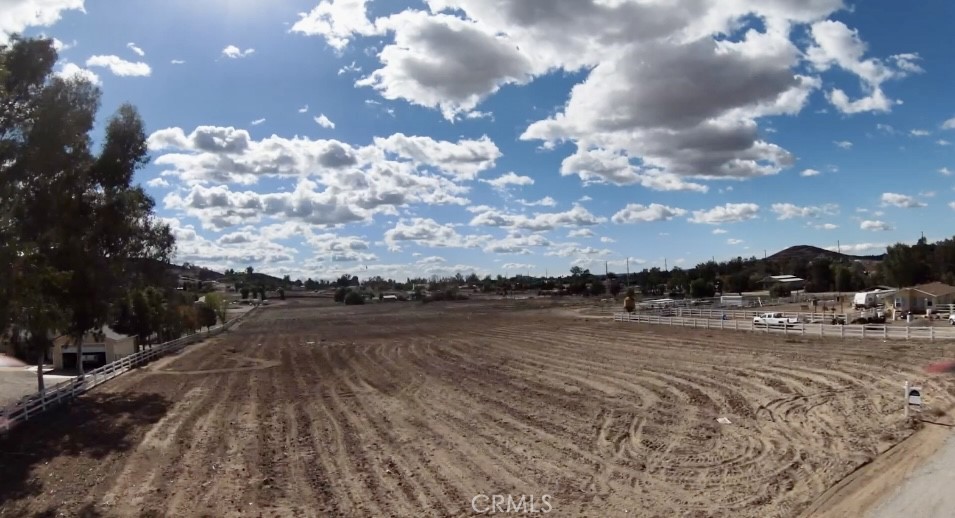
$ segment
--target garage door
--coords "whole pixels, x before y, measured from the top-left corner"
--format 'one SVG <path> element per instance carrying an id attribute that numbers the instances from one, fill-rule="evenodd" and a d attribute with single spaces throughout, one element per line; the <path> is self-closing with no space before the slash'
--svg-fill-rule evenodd
<path id="1" fill-rule="evenodd" d="M 99 367 L 106 364 L 106 352 L 101 352 L 85 353 L 84 351 L 83 356 L 84 370 L 87 370 Z M 64 370 L 73 370 L 77 369 L 77 353 L 63 353 L 63 366 Z"/>

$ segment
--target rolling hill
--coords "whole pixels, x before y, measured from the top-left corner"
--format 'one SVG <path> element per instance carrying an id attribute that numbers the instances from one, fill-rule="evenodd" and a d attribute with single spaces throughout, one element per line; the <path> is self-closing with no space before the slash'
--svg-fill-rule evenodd
<path id="1" fill-rule="evenodd" d="M 799 259 L 810 261 L 821 256 L 836 261 L 857 261 L 876 262 L 880 261 L 884 258 L 885 254 L 861 256 L 845 254 L 809 245 L 796 245 L 785 249 L 766 258 L 767 261 L 787 263 L 794 259 Z"/>

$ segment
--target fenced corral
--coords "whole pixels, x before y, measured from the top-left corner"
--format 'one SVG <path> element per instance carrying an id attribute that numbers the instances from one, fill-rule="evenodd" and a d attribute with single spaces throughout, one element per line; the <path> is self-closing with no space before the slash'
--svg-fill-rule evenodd
<path id="1" fill-rule="evenodd" d="M 712 319 L 749 320 L 768 312 L 779 313 L 786 318 L 795 318 L 804 323 L 819 323 L 828 322 L 834 319 L 845 321 L 849 314 L 843 313 L 821 312 L 801 312 L 773 311 L 768 309 L 754 310 L 728 309 L 682 308 L 666 308 L 640 311 L 640 314 L 661 317 L 699 318 Z"/>
<path id="2" fill-rule="evenodd" d="M 849 323 L 855 318 L 864 314 L 871 316 L 874 310 L 870 309 L 859 311 L 841 313 L 825 311 L 773 311 L 767 308 L 759 310 L 750 310 L 711 308 L 674 307 L 670 308 L 641 309 L 640 313 L 656 316 L 697 317 L 701 318 L 720 319 L 724 318 L 735 319 L 751 320 L 755 317 L 768 312 L 779 313 L 786 318 L 795 318 L 804 323 L 825 323 L 834 320 Z M 940 320 L 946 319 L 955 309 L 948 306 L 942 306 L 932 312 L 933 318 Z M 913 319 L 918 322 L 926 321 L 924 316 L 918 315 Z"/>
<path id="3" fill-rule="evenodd" d="M 660 316 L 647 314 L 622 312 L 614 314 L 614 321 L 654 324 L 703 329 L 747 331 L 809 336 L 851 338 L 877 338 L 899 340 L 955 340 L 955 327 L 911 326 L 895 326 L 879 324 L 849 325 L 833 325 L 817 323 L 799 323 L 787 325 L 763 325 L 755 323 L 752 319 L 708 318 L 682 316 Z"/>
<path id="4" fill-rule="evenodd" d="M 156 345 L 85 373 L 84 377 L 65 381 L 26 397 L 4 408 L 0 408 L 0 433 L 5 433 L 18 424 L 37 416 L 50 409 L 57 407 L 98 386 L 137 367 L 144 365 L 158 358 L 178 351 L 189 345 L 217 335 L 224 332 L 256 310 L 253 309 L 205 332 L 194 333 L 171 341 Z"/>

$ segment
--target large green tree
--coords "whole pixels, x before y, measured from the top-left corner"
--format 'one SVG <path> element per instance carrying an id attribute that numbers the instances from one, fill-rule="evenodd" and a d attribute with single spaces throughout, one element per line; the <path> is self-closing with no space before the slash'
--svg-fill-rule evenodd
<path id="1" fill-rule="evenodd" d="M 76 342 L 78 358 L 82 358 L 82 336 L 107 324 L 111 302 L 123 293 L 135 273 L 134 266 L 149 262 L 167 263 L 175 245 L 169 228 L 153 216 L 154 202 L 141 188 L 132 184 L 134 172 L 147 162 L 145 128 L 134 107 L 124 104 L 108 122 L 99 153 L 94 153 L 91 134 L 100 104 L 100 90 L 84 78 L 63 79 L 52 74 L 57 55 L 50 40 L 25 40 L 14 38 L 10 47 L 0 47 L 0 67 L 3 84 L 0 106 L 0 193 L 5 201 L 0 218 L 0 231 L 3 235 L 1 256 L 16 256 L 26 264 L 41 264 L 59 280 L 66 279 L 62 288 L 55 293 L 55 302 L 66 322 L 39 334 L 66 333 Z M 32 280 L 26 277 L 29 267 L 11 273 L 2 290 L 27 299 Z M 82 376 L 82 361 L 77 362 Z M 33 319 L 37 322 L 54 320 Z"/>

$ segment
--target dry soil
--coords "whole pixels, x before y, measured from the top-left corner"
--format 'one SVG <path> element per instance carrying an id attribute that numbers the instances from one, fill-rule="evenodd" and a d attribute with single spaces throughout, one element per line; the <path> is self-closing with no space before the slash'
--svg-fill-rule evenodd
<path id="1" fill-rule="evenodd" d="M 932 360 L 955 355 L 955 344 L 809 339 L 619 323 L 535 301 L 377 304 L 342 308 L 302 299 L 259 311 L 233 331 L 103 385 L 71 405 L 18 428 L 0 443 L 0 516 L 473 516 L 474 496 L 510 495 L 541 507 L 547 494 L 551 516 L 770 517 L 806 514 L 825 492 L 913 432 L 902 416 L 902 381 L 922 381 L 930 408 L 948 408 L 955 400 L 955 385 L 947 378 L 926 378 L 921 368 Z"/>

